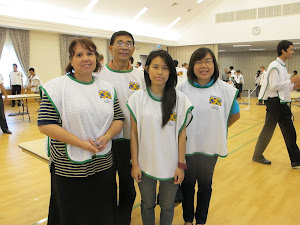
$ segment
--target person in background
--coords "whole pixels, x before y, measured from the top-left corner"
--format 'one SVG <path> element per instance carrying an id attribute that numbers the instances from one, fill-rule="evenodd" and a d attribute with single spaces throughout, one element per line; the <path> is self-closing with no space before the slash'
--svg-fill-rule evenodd
<path id="1" fill-rule="evenodd" d="M 180 68 L 176 69 L 178 78 L 178 83 L 179 83 L 187 79 L 187 71 L 188 65 L 187 63 L 183 63 L 182 66 L 182 68 Z"/>
<path id="2" fill-rule="evenodd" d="M 226 67 L 224 70 L 224 73 L 222 75 L 222 79 L 224 82 L 228 82 L 229 81 L 228 70 Z"/>
<path id="3" fill-rule="evenodd" d="M 12 92 L 12 95 L 20 94 L 23 87 L 23 76 L 22 72 L 18 71 L 18 66 L 15 64 L 13 64 L 13 71 L 9 73 L 10 80 L 10 84 Z M 12 107 L 15 107 L 15 100 L 12 100 Z M 18 106 L 20 106 L 21 102 L 22 101 L 18 100 Z"/>
<path id="4" fill-rule="evenodd" d="M 41 85 L 41 81 L 39 77 L 35 72 L 34 68 L 30 68 L 29 71 L 30 75 L 27 81 L 26 89 L 30 89 L 31 91 L 35 93 L 39 93 L 39 86 Z"/>
<path id="5" fill-rule="evenodd" d="M 99 61 L 101 64 L 101 66 L 104 66 L 104 58 L 103 54 L 99 54 Z"/>
<path id="6" fill-rule="evenodd" d="M 240 70 L 237 70 L 236 73 L 237 74 L 236 77 L 236 88 L 239 90 L 237 98 L 241 99 L 243 86 L 244 82 L 244 79 L 242 74 Z"/>
<path id="7" fill-rule="evenodd" d="M 2 96 L 3 94 L 5 97 L 5 102 L 8 104 L 9 101 L 7 95 L 6 90 L 3 84 L 3 78 L 1 74 L 0 75 L 0 126 L 3 133 L 8 134 L 12 134 L 12 133 L 8 128 L 8 127 L 5 115 L 4 108 L 4 104 Z"/>
<path id="8" fill-rule="evenodd" d="M 288 104 L 286 104 L 291 101 L 290 91 L 300 89 L 300 77 L 296 76 L 292 78 L 288 78 L 288 73 L 286 67 L 287 60 L 291 59 L 294 53 L 294 47 L 292 42 L 285 40 L 282 41 L 277 44 L 277 52 L 278 56 L 269 66 L 266 74 L 262 82 L 262 86 L 258 98 L 261 99 L 266 100 L 266 112 L 265 123 L 257 141 L 252 159 L 255 162 L 270 165 L 272 162 L 266 159 L 263 154 L 272 138 L 275 128 L 278 123 L 286 144 L 292 168 L 300 168 L 300 153 L 299 148 L 296 142 L 297 138 L 296 131 L 292 119 L 292 113 Z"/>
<path id="9" fill-rule="evenodd" d="M 240 118 L 240 113 L 239 106 L 236 100 L 237 93 L 237 89 L 219 79 L 219 72 L 215 55 L 211 49 L 207 48 L 198 48 L 192 55 L 190 59 L 188 71 L 188 80 L 181 82 L 176 88 L 185 94 L 190 100 L 195 108 L 193 112 L 193 120 L 187 128 L 186 160 L 188 165 L 182 185 L 182 190 L 184 199 L 182 204 L 184 225 L 192 225 L 195 218 L 197 225 L 201 225 L 206 223 L 210 202 L 212 191 L 212 182 L 215 165 L 219 156 L 224 157 L 228 156 L 227 145 L 227 134 L 228 128 Z M 196 181 L 198 184 L 198 190 L 196 202 L 196 206 L 194 206 L 194 200 Z"/>
<path id="10" fill-rule="evenodd" d="M 136 68 L 142 71 L 143 71 L 142 63 L 141 62 L 137 62 L 136 64 Z"/>
<path id="11" fill-rule="evenodd" d="M 133 54 L 135 49 L 134 45 L 135 43 L 132 34 L 126 31 L 117 31 L 112 36 L 108 48 L 113 57 L 113 58 L 100 72 L 98 76 L 112 84 L 114 86 L 119 97 L 120 105 L 125 117 L 123 130 L 117 135 L 113 141 L 113 145 L 112 150 L 115 170 L 118 171 L 119 185 L 119 202 L 117 214 L 117 225 L 130 225 L 132 208 L 135 200 L 136 193 L 134 185 L 134 181 L 131 175 L 131 166 L 130 162 L 131 158 L 130 149 L 130 113 L 126 106 L 129 97 L 136 91 L 145 87 L 144 75 L 142 71 L 131 66 L 129 59 Z"/>
<path id="12" fill-rule="evenodd" d="M 129 58 L 129 61 L 132 67 L 133 67 L 134 59 L 132 56 Z"/>
<path id="13" fill-rule="evenodd" d="M 177 73 L 171 56 L 165 50 L 158 50 L 150 53 L 146 61 L 145 80 L 147 88 L 136 92 L 130 96 L 127 106 L 131 114 L 131 144 L 132 166 L 132 176 L 138 183 L 141 194 L 141 208 L 142 220 L 144 225 L 155 225 L 155 217 L 156 193 L 157 181 L 159 181 L 159 204 L 161 208 L 160 221 L 160 225 L 172 225 L 174 213 L 174 201 L 179 185 L 183 180 L 186 167 L 185 160 L 186 136 L 186 126 L 190 121 L 192 117 L 190 112 L 193 108 L 192 104 L 184 94 L 175 90 L 177 79 Z"/>
<path id="14" fill-rule="evenodd" d="M 69 225 L 95 225 L 104 224 L 115 225 L 116 213 L 116 183 L 111 150 L 112 144 L 111 139 L 122 130 L 124 117 L 114 87 L 97 76 L 93 76 L 93 72 L 97 72 L 101 67 L 99 56 L 96 46 L 89 38 L 79 38 L 72 41 L 69 46 L 69 63 L 66 68 L 67 74 L 51 80 L 41 87 L 42 96 L 38 119 L 38 124 L 40 132 L 48 136 L 47 152 L 49 157 L 51 178 L 51 193 L 48 218 L 48 225 L 56 225 L 60 224 Z"/>

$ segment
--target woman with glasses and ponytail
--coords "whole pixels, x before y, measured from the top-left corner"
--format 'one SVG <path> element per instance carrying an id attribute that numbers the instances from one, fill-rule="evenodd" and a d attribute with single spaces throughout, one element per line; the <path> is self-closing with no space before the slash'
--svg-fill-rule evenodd
<path id="1" fill-rule="evenodd" d="M 183 217 L 186 225 L 192 225 L 195 217 L 197 225 L 205 224 L 206 223 L 209 206 L 212 190 L 212 179 L 215 166 L 218 156 L 223 157 L 227 157 L 227 128 L 239 119 L 239 106 L 236 100 L 237 93 L 237 89 L 222 80 L 218 79 L 219 75 L 218 65 L 214 54 L 212 50 L 208 48 L 198 48 L 192 55 L 190 59 L 188 71 L 188 80 L 181 82 L 176 88 L 183 92 L 190 100 L 195 108 L 193 112 L 193 121 L 187 129 L 186 159 L 188 166 L 182 186 L 184 200 L 182 204 L 183 210 Z M 194 199 L 196 182 L 198 182 L 198 187 L 196 211 L 194 209 Z"/>

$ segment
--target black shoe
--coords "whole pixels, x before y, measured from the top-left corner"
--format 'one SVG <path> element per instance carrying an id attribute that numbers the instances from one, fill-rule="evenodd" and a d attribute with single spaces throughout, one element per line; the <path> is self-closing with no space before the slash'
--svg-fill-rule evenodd
<path id="1" fill-rule="evenodd" d="M 291 164 L 292 168 L 295 169 L 300 169 L 300 162 L 295 162 Z"/>
<path id="2" fill-rule="evenodd" d="M 4 132 L 2 133 L 11 134 L 13 133 L 9 130 L 5 130 L 7 131 L 2 131 Z"/>
<path id="3" fill-rule="evenodd" d="M 15 107 L 15 105 L 12 105 L 12 107 Z"/>
<path id="4" fill-rule="evenodd" d="M 270 165 L 271 163 L 272 162 L 264 158 L 258 159 L 257 159 L 253 157 L 252 160 L 255 162 L 263 164 Z"/>

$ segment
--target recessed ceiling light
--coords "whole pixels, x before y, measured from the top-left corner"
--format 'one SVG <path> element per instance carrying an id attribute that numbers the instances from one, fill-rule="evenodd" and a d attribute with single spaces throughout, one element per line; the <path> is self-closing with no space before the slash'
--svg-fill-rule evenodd
<path id="1" fill-rule="evenodd" d="M 171 23 L 168 27 L 169 28 L 170 28 L 176 24 L 177 22 L 181 20 L 181 17 L 179 17 Z"/>
<path id="2" fill-rule="evenodd" d="M 296 45 L 300 44 L 300 42 L 295 42 L 292 44 Z"/>
<path id="3" fill-rule="evenodd" d="M 85 9 L 85 12 L 89 12 L 98 2 L 100 0 L 91 0 L 91 1 Z"/>
<path id="4" fill-rule="evenodd" d="M 148 9 L 148 7 L 144 7 L 134 18 L 134 20 L 136 20 L 144 14 Z"/>
<path id="5" fill-rule="evenodd" d="M 300 49 L 300 47 L 296 47 L 293 49 Z"/>
<path id="6" fill-rule="evenodd" d="M 267 49 L 265 49 L 248 49 L 251 51 L 263 51 Z"/>
<path id="7" fill-rule="evenodd" d="M 248 47 L 252 45 L 250 45 L 233 45 L 233 47 Z"/>
<path id="8" fill-rule="evenodd" d="M 204 0 L 198 0 L 197 3 L 200 3 Z"/>

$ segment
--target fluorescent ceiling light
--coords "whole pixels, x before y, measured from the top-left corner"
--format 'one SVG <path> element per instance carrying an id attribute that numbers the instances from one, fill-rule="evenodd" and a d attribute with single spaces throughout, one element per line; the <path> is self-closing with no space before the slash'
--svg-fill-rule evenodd
<path id="1" fill-rule="evenodd" d="M 134 22 L 135 21 L 145 13 L 148 9 L 148 7 L 144 7 L 134 18 Z"/>
<path id="2" fill-rule="evenodd" d="M 85 8 L 85 12 L 89 12 L 98 2 L 100 0 L 91 0 L 91 1 L 87 7 Z"/>
<path id="3" fill-rule="evenodd" d="M 252 45 L 250 45 L 233 45 L 233 47 L 248 47 Z"/>
<path id="4" fill-rule="evenodd" d="M 171 23 L 168 27 L 168 29 L 175 25 L 177 22 L 181 20 L 181 17 L 179 17 Z"/>
<path id="5" fill-rule="evenodd" d="M 251 51 L 263 51 L 267 49 L 265 49 L 248 49 Z"/>
<path id="6" fill-rule="evenodd" d="M 200 3 L 204 0 L 198 0 L 197 3 Z"/>

